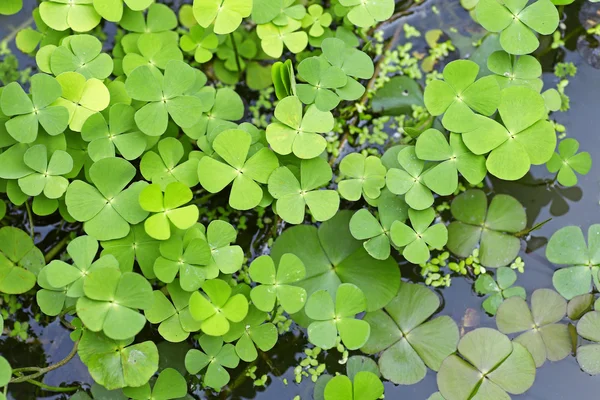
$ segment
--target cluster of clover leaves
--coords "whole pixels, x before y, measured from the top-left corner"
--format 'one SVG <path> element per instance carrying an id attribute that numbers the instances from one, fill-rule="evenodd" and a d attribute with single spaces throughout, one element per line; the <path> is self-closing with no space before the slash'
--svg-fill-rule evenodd
<path id="1" fill-rule="evenodd" d="M 478 251 L 482 267 L 503 268 L 516 258 L 527 223 L 524 207 L 510 195 L 490 196 L 480 189 L 459 190 L 459 185 L 479 186 L 488 175 L 511 181 L 524 177 L 533 165 L 545 164 L 563 186 L 574 185 L 592 167 L 589 153 L 579 153 L 574 138 L 559 142 L 548 114 L 558 108 L 554 91 L 542 92 L 541 65 L 530 53 L 540 45 L 536 34 L 552 34 L 558 26 L 559 14 L 551 0 L 519 1 L 480 0 L 474 10 L 478 22 L 495 36 L 501 48 L 482 66 L 471 60 L 453 60 L 425 87 L 423 99 L 428 112 L 437 118 L 435 125 L 388 148 L 382 156 L 353 152 L 337 161 L 327 159 L 328 135 L 346 121 L 336 121 L 339 104 L 365 98 L 365 82 L 376 72 L 371 56 L 364 51 L 364 32 L 393 16 L 394 0 L 338 0 L 332 8 L 296 0 L 197 0 L 176 10 L 149 0 L 45 0 L 32 12 L 37 27 L 20 30 L 16 38 L 18 48 L 36 58 L 37 71 L 27 88 L 15 82 L 0 88 L 0 189 L 15 207 L 24 205 L 39 217 L 58 213 L 65 221 L 81 223 L 81 233 L 68 244 L 65 257 L 46 259 L 27 234 L 13 226 L 0 229 L 0 293 L 22 294 L 34 289 L 38 306 L 48 317 L 69 316 L 76 351 L 96 383 L 91 390 L 93 398 L 172 399 L 186 397 L 188 375 L 198 376 L 202 386 L 219 391 L 231 381 L 229 371 L 272 349 L 280 337 L 275 316 L 283 312 L 306 331 L 309 342 L 322 349 L 343 348 L 378 356 L 378 363 L 361 356 L 348 359 L 347 375 L 323 376 L 316 384 L 314 398 L 375 400 L 384 394 L 381 378 L 404 386 L 422 381 L 429 370 L 438 371 L 439 391 L 431 399 L 503 398 L 525 392 L 533 383 L 537 366 L 566 357 L 572 350 L 565 315 L 577 322 L 577 333 L 591 343 L 580 347 L 577 358 L 585 372 L 598 373 L 600 314 L 591 310 L 600 267 L 598 226 L 591 227 L 587 246 L 579 228 L 566 227 L 549 240 L 548 260 L 570 266 L 555 273 L 554 284 L 560 294 L 544 288 L 533 293 L 529 307 L 508 269 L 498 269 L 497 282 L 488 275 L 477 283 L 478 292 L 490 295 L 485 310 L 497 314 L 498 330 L 480 328 L 460 337 L 457 324 L 447 316 L 433 317 L 442 305 L 438 294 L 422 285 L 402 281 L 397 256 L 413 264 L 427 263 L 433 251 L 447 249 L 460 259 Z M 287 225 L 266 254 L 247 260 L 249 252 L 236 244 L 238 230 L 226 220 L 201 220 L 199 207 L 210 207 L 202 199 L 222 192 L 232 210 L 270 210 Z M 273 85 L 277 103 L 264 130 L 245 121 L 246 105 L 233 86 L 240 81 L 254 91 Z M 185 369 L 164 368 L 156 341 L 138 339 L 146 328 L 168 342 L 193 344 L 184 359 Z M 37 378 L 13 372 L 6 359 L 0 357 L 0 387 Z M 98 28 L 109 22 L 118 25 L 114 46 L 108 51 Z M 453 221 L 447 226 L 432 205 L 450 196 Z M 1 13 L 18 11 L 21 1 L 3 2 Z M 362 202 L 359 211 L 343 210 L 348 202 Z M 72 398 L 89 399 L 83 390 Z M 522 333 L 511 342 L 506 334 Z"/>

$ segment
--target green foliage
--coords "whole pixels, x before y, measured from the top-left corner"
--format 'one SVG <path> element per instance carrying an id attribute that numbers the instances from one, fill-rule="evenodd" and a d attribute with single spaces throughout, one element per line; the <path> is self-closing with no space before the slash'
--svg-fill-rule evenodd
<path id="1" fill-rule="evenodd" d="M 74 0 L 70 3 L 66 3 L 58 0 L 45 0 L 40 5 L 39 9 L 42 20 L 51 28 L 57 31 L 64 31 L 70 28 L 76 32 L 86 32 L 95 28 L 101 22 L 101 17 L 96 11 L 93 4 L 94 0 Z"/>
<path id="2" fill-rule="evenodd" d="M 520 249 L 520 239 L 513 235 L 525 229 L 526 223 L 526 214 L 522 205 L 511 196 L 500 194 L 494 197 L 488 207 L 488 201 L 484 192 L 476 189 L 471 189 L 456 197 L 451 205 L 451 211 L 455 220 L 448 227 L 448 249 L 460 257 L 468 257 L 478 245 L 480 264 L 486 267 L 496 268 L 507 265 L 514 260 Z"/>
<path id="3" fill-rule="evenodd" d="M 440 298 L 429 289 L 419 285 L 407 283 L 402 283 L 397 296 L 388 303 L 383 309 L 369 312 L 365 316 L 365 320 L 373 327 L 370 338 L 361 350 L 367 354 L 374 354 L 382 352 L 378 362 L 383 377 L 397 384 L 414 384 L 422 380 L 425 376 L 428 368 L 438 371 L 444 359 L 454 353 L 459 339 L 458 326 L 449 316 L 443 316 L 427 321 L 437 311 L 440 305 Z"/>
<path id="4" fill-rule="evenodd" d="M 270 22 L 265 24 L 261 24 L 257 26 L 256 32 L 261 41 L 261 46 L 264 52 L 269 56 L 275 58 L 280 58 L 283 53 L 284 47 L 293 53 L 298 53 L 304 50 L 308 44 L 308 35 L 303 31 L 298 30 L 303 26 L 300 21 L 293 19 L 289 19 L 287 24 L 282 27 Z"/>
<path id="5" fill-rule="evenodd" d="M 509 394 L 517 395 L 523 393 L 531 387 L 535 379 L 536 369 L 534 361 L 528 350 L 522 345 L 516 342 L 511 342 L 507 336 L 495 330 L 488 328 L 479 328 L 464 335 L 458 344 L 458 353 L 447 357 L 442 363 L 437 376 L 438 387 L 443 398 L 449 400 L 462 399 L 474 395 L 485 397 L 509 398 Z"/>
<path id="6" fill-rule="evenodd" d="M 338 333 L 344 346 L 350 350 L 357 350 L 366 343 L 370 335 L 371 327 L 366 321 L 355 319 L 355 315 L 364 312 L 366 308 L 366 299 L 361 290 L 353 284 L 343 283 L 336 289 L 335 304 L 328 290 L 318 290 L 309 297 L 306 303 L 306 315 L 313 321 L 308 327 L 308 337 L 310 342 L 323 349 L 329 349 L 335 346 Z"/>
<path id="7" fill-rule="evenodd" d="M 152 184 L 145 187 L 139 194 L 139 203 L 142 209 L 152 214 L 145 220 L 144 225 L 147 234 L 151 237 L 158 240 L 168 240 L 171 236 L 171 231 L 173 227 L 183 230 L 190 228 L 198 221 L 199 211 L 196 205 L 184 205 L 192 200 L 193 194 L 191 190 L 185 185 L 179 182 L 173 182 L 168 184 L 164 192 L 158 184 Z"/>
<path id="8" fill-rule="evenodd" d="M 496 281 L 488 274 L 479 275 L 475 283 L 474 288 L 477 293 L 481 295 L 489 295 L 481 305 L 487 313 L 495 316 L 498 309 L 505 299 L 517 296 L 525 300 L 526 298 L 526 293 L 524 288 L 519 286 L 513 286 L 517 279 L 517 275 L 515 271 L 508 267 L 499 267 L 496 272 Z"/>
<path id="9" fill-rule="evenodd" d="M 511 54 L 521 55 L 533 52 L 538 48 L 539 44 L 536 34 L 548 35 L 553 33 L 559 25 L 559 14 L 551 0 L 538 0 L 528 5 L 528 1 L 515 1 L 502 4 L 494 0 L 480 0 L 475 9 L 477 20 L 484 28 L 491 32 L 500 32 L 500 43 L 505 51 Z"/>
<path id="10" fill-rule="evenodd" d="M 394 0 L 385 0 L 381 1 L 373 0 L 367 0 L 363 1 L 357 0 L 339 0 L 341 5 L 349 8 L 347 16 L 350 22 L 360 27 L 369 27 L 373 25 L 377 22 L 384 21 L 391 17 L 394 11 L 395 5 Z"/>
<path id="11" fill-rule="evenodd" d="M 386 169 L 379 157 L 371 156 L 366 157 L 359 153 L 351 153 L 343 158 L 339 166 L 342 176 L 349 178 L 343 180 L 338 183 L 338 190 L 344 199 L 352 201 L 358 201 L 362 195 L 367 199 L 378 199 L 385 184 Z"/>
<path id="12" fill-rule="evenodd" d="M 273 85 L 275 89 L 276 96 L 280 101 L 286 97 L 296 95 L 296 84 L 293 66 L 291 60 L 287 60 L 284 62 L 275 62 L 271 68 Z"/>
<path id="13" fill-rule="evenodd" d="M 600 312 L 596 310 L 597 311 L 591 311 L 584 315 L 577 324 L 577 333 L 583 338 L 593 342 L 577 348 L 577 360 L 582 370 L 591 375 L 596 375 L 600 373 L 597 362 L 600 349 L 600 336 L 598 335 L 600 322 Z"/>
<path id="14" fill-rule="evenodd" d="M 168 368 L 161 371 L 156 380 L 153 386 L 148 383 L 139 387 L 130 387 L 122 389 L 124 394 L 134 400 L 162 400 L 177 399 L 183 397 L 187 394 L 187 383 L 183 376 L 176 370 L 172 368 Z"/>
<path id="15" fill-rule="evenodd" d="M 190 311 L 193 318 L 198 321 L 202 322 L 201 327 L 202 332 L 208 335 L 217 337 L 226 334 L 230 329 L 230 323 L 240 322 L 245 318 L 248 312 L 248 301 L 243 293 L 234 294 L 231 287 L 225 281 L 218 279 L 213 279 L 207 280 L 202 284 L 202 289 L 203 293 L 197 291 L 193 293 L 190 299 Z"/>
<path id="16" fill-rule="evenodd" d="M 538 289 L 531 295 L 531 311 L 523 298 L 517 297 L 509 298 L 499 306 L 496 321 L 498 328 L 502 333 L 509 334 L 523 332 L 513 341 L 523 345 L 532 355 L 537 368 L 541 367 L 547 359 L 551 361 L 559 361 L 567 357 L 572 351 L 571 339 L 567 325 L 558 323 L 566 316 L 567 303 L 562 296 L 550 289 Z"/>
<path id="17" fill-rule="evenodd" d="M 198 164 L 198 172 L 200 183 L 206 190 L 212 193 L 217 193 L 233 182 L 229 198 L 229 203 L 232 208 L 240 210 L 252 209 L 260 204 L 264 196 L 263 189 L 259 184 L 266 184 L 273 171 L 279 166 L 279 162 L 273 151 L 265 146 L 253 154 L 249 154 L 252 142 L 252 136 L 247 132 L 240 129 L 231 129 L 221 132 L 214 140 L 212 146 L 215 152 L 215 157 L 203 157 Z M 220 157 L 224 162 L 217 160 L 216 156 Z"/>
<path id="18" fill-rule="evenodd" d="M 250 266 L 249 273 L 252 280 L 260 284 L 252 289 L 250 296 L 254 305 L 260 310 L 266 312 L 271 312 L 278 302 L 284 310 L 289 314 L 293 314 L 299 312 L 303 307 L 307 299 L 305 288 L 293 286 L 293 284 L 305 278 L 306 274 L 305 266 L 299 258 L 292 253 L 282 255 L 277 269 L 270 256 L 261 256 L 255 259 Z"/>
<path id="19" fill-rule="evenodd" d="M 577 153 L 579 146 L 579 142 L 575 139 L 569 138 L 561 141 L 558 146 L 558 153 L 554 153 L 551 158 L 546 164 L 548 171 L 552 173 L 557 173 L 557 179 L 560 184 L 566 186 L 573 186 L 577 184 L 578 180 L 575 172 L 585 176 L 590 170 L 592 165 L 591 155 L 587 152 L 583 152 Z"/>
<path id="20" fill-rule="evenodd" d="M 225 0 L 194 0 L 193 11 L 195 17 L 200 26 L 206 28 L 212 25 L 214 26 L 214 32 L 218 34 L 227 34 L 236 30 L 244 18 L 249 16 L 252 11 L 252 0 L 247 1 Z"/>
<path id="21" fill-rule="evenodd" d="M 496 78 L 501 89 L 511 86 L 526 86 L 538 92 L 542 90 L 543 82 L 540 78 L 542 74 L 542 67 L 535 57 L 527 55 L 520 56 L 518 57 L 507 53 L 503 51 L 498 51 L 493 53 L 488 57 L 487 64 L 488 69 L 496 75 Z"/>
<path id="22" fill-rule="evenodd" d="M 588 228 L 588 241 L 587 245 L 581 228 L 576 226 L 569 226 L 561 228 L 553 234 L 548 243 L 546 250 L 546 257 L 551 263 L 562 265 L 568 265 L 568 267 L 555 270 L 552 281 L 555 288 L 565 299 L 570 300 L 576 296 L 589 293 L 595 287 L 600 288 L 598 277 L 600 261 L 598 257 L 598 248 L 600 244 L 596 239 L 600 230 L 600 225 L 594 224 Z"/>
<path id="23" fill-rule="evenodd" d="M 223 344 L 223 340 L 219 337 L 215 337 L 204 335 L 200 337 L 199 342 L 202 351 L 195 349 L 189 350 L 185 357 L 185 366 L 187 371 L 191 374 L 197 374 L 206 368 L 203 378 L 203 384 L 216 390 L 219 390 L 229 382 L 230 376 L 225 368 L 236 368 L 240 360 L 236 353 L 235 347 L 231 344 Z"/>
<path id="24" fill-rule="evenodd" d="M 332 180 L 332 171 L 326 160 L 319 157 L 309 159 L 302 159 L 299 170 L 293 166 L 282 166 L 273 171 L 268 181 L 268 191 L 276 199 L 275 208 L 278 215 L 287 222 L 293 224 L 299 224 L 303 222 L 305 217 L 305 208 L 308 207 L 314 219 L 318 221 L 326 221 L 332 218 L 338 210 L 340 201 L 338 193 L 333 190 L 320 189 Z"/>
<path id="25" fill-rule="evenodd" d="M 4 227 L 0 229 L 0 291 L 9 294 L 20 294 L 28 291 L 35 286 L 36 281 L 36 277 L 45 264 L 44 257 L 41 251 L 34 245 L 33 241 L 25 232 L 13 227 Z"/>
<path id="26" fill-rule="evenodd" d="M 144 154 L 140 163 L 140 170 L 144 178 L 154 184 L 158 184 L 162 190 L 166 190 L 166 188 L 169 184 L 177 182 L 183 184 L 187 187 L 195 187 L 198 183 L 198 159 L 190 157 L 187 161 L 184 161 L 185 151 L 184 147 L 181 141 L 171 137 L 167 137 L 159 141 L 156 147 L 157 151 L 149 151 Z"/>
<path id="27" fill-rule="evenodd" d="M 251 305 L 247 315 L 241 322 L 231 324 L 229 332 L 224 335 L 224 340 L 228 342 L 237 341 L 235 347 L 236 353 L 240 359 L 247 362 L 251 362 L 256 360 L 258 356 L 257 348 L 264 352 L 271 350 L 276 344 L 278 337 L 278 331 L 275 325 L 269 321 L 268 314 Z"/>
<path id="28" fill-rule="evenodd" d="M 0 6 L 0 14 L 3 15 L 12 15 L 17 13 L 22 9 L 23 5 L 23 4 L 22 0 L 5 0 Z"/>

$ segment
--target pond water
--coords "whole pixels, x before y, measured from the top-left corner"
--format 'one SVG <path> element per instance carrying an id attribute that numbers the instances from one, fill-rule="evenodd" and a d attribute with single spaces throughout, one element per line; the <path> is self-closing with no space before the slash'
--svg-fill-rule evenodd
<path id="1" fill-rule="evenodd" d="M 526 273 L 519 276 L 518 284 L 526 288 L 528 294 L 538 288 L 551 288 L 554 268 L 545 258 L 544 240 L 561 227 L 572 224 L 581 226 L 585 231 L 590 224 L 600 221 L 600 133 L 597 128 L 600 105 L 600 71 L 586 62 L 594 58 L 592 49 L 583 56 L 576 50 L 577 38 L 582 30 L 579 16 L 581 8 L 591 6 L 580 0 L 567 7 L 568 15 L 565 21 L 567 33 L 573 32 L 567 43 L 567 48 L 548 52 L 542 56 L 547 88 L 557 83 L 552 71 L 555 63 L 561 61 L 571 61 L 579 68 L 576 77 L 571 79 L 566 93 L 570 96 L 571 110 L 564 113 L 554 113 L 553 118 L 566 127 L 568 135 L 580 141 L 581 148 L 591 153 L 594 163 L 591 172 L 580 180 L 578 186 L 567 190 L 556 188 L 543 183 L 550 175 L 543 166 L 534 167 L 526 182 L 496 184 L 489 181 L 493 192 L 510 194 L 520 200 L 527 210 L 530 225 L 552 218 L 523 247 L 521 254 L 526 266 Z M 256 375 L 271 374 L 266 388 L 254 388 L 250 379 L 245 380 L 242 366 L 231 373 L 233 383 L 240 374 L 235 390 L 219 394 L 197 393 L 197 398 L 252 398 L 264 400 L 291 399 L 298 394 L 303 400 L 312 398 L 312 384 L 308 378 L 299 385 L 294 384 L 294 369 L 307 342 L 302 332 L 297 330 L 285 335 L 271 352 L 257 364 Z M 28 341 L 3 336 L 0 340 L 0 353 L 15 366 L 45 365 L 57 362 L 67 355 L 72 347 L 69 332 L 56 321 L 49 324 L 35 320 L 30 309 L 25 305 L 12 318 L 22 322 L 28 320 L 31 327 Z M 399 24 L 409 23 L 423 31 L 438 27 L 449 33 L 451 27 L 456 27 L 458 32 L 451 35 L 462 54 L 453 54 L 455 58 L 472 51 L 470 35 L 478 30 L 457 0 L 426 0 L 423 4 L 415 6 L 409 1 L 398 5 L 412 10 L 386 27 L 386 35 L 391 36 Z M 548 362 L 538 370 L 534 386 L 525 394 L 513 398 L 554 400 L 567 399 L 589 400 L 597 399 L 600 391 L 600 376 L 591 377 L 581 371 L 574 357 L 556 363 Z M 442 314 L 449 315 L 462 325 L 465 315 L 469 312 L 469 322 L 477 326 L 495 326 L 494 319 L 487 316 L 480 307 L 482 299 L 476 296 L 472 290 L 472 282 L 456 277 L 451 287 L 439 291 L 444 300 Z M 386 399 L 424 400 L 436 390 L 436 374 L 429 370 L 427 377 L 417 385 L 403 387 L 386 383 Z M 46 374 L 44 382 L 51 385 L 76 382 L 90 384 L 91 380 L 84 365 L 76 357 L 64 367 Z M 64 226 L 57 219 L 35 219 L 38 244 L 43 250 L 47 250 L 64 237 L 72 227 Z M 24 400 L 35 399 L 64 399 L 69 395 L 45 392 L 28 384 L 10 385 L 9 399 Z M 6 37 L 19 25 L 27 23 L 35 2 L 26 0 L 24 10 L 14 17 L 0 17 L 0 37 Z M 14 209 L 10 216 L 17 225 L 27 225 L 26 217 Z M 342 371 L 343 367 L 336 363 L 337 353 L 329 357 L 329 372 Z M 175 358 L 184 353 L 177 346 L 166 349 L 169 357 Z M 18 55 L 22 67 L 33 64 L 26 56 Z M 587 8 L 583 20 L 600 8 Z M 403 269 L 404 276 L 416 275 Z M 250 235 L 245 239 L 250 243 L 254 236 Z M 434 5 L 438 13 L 431 11 Z M 7 321 L 9 327 L 14 323 Z"/>

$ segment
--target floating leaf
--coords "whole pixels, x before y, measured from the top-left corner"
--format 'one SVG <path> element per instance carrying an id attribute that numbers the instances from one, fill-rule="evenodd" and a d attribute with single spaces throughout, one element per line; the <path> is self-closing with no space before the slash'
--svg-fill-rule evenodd
<path id="1" fill-rule="evenodd" d="M 239 363 L 239 358 L 236 353 L 234 345 L 228 344 L 223 344 L 223 339 L 220 337 L 213 337 L 206 335 L 200 336 L 199 343 L 202 351 L 195 349 L 189 350 L 185 358 L 185 366 L 187 371 L 191 374 L 197 374 L 206 368 L 203 379 L 203 384 L 212 388 L 218 391 L 229 382 L 230 376 L 225 368 L 236 368 Z"/>
<path id="2" fill-rule="evenodd" d="M 561 141 L 558 146 L 558 153 L 554 153 L 551 158 L 546 164 L 548 171 L 552 173 L 558 173 L 557 178 L 558 182 L 564 186 L 573 186 L 577 184 L 578 180 L 576 172 L 582 175 L 586 175 L 591 170 L 592 163 L 591 155 L 587 152 L 583 152 L 577 153 L 579 147 L 579 143 L 576 139 L 568 138 Z"/>

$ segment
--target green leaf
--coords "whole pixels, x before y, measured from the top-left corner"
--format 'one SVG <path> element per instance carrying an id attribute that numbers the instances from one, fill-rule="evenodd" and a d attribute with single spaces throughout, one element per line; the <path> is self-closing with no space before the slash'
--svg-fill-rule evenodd
<path id="1" fill-rule="evenodd" d="M 9 294 L 20 294 L 28 291 L 35 286 L 36 280 L 36 276 L 45 264 L 44 257 L 40 250 L 36 247 L 29 235 L 19 229 L 12 227 L 4 227 L 0 229 L 0 291 Z"/>

